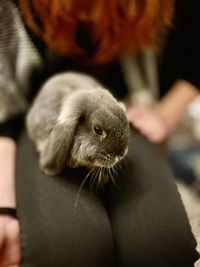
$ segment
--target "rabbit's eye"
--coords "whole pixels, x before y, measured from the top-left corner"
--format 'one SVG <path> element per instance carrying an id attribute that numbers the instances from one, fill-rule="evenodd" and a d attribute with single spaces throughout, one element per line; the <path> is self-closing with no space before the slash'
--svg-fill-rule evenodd
<path id="1" fill-rule="evenodd" d="M 94 126 L 93 129 L 94 133 L 99 136 L 101 141 L 103 141 L 103 139 L 105 139 L 107 135 L 107 134 L 102 128 L 98 126 Z"/>
<path id="2" fill-rule="evenodd" d="M 97 126 L 94 126 L 93 131 L 94 129 L 95 134 L 100 135 L 102 135 L 104 131 L 103 130 L 103 129 Z"/>

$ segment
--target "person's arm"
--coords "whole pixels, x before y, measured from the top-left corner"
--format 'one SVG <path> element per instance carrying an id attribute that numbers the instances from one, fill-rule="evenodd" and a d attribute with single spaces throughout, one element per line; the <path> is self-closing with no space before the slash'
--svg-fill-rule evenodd
<path id="1" fill-rule="evenodd" d="M 171 132 L 178 124 L 183 118 L 186 112 L 188 105 L 199 95 L 200 91 L 194 86 L 190 83 L 186 81 L 182 80 L 178 80 L 169 91 L 158 103 L 156 107 L 156 110 L 163 120 L 166 125 L 168 132 Z"/>
<path id="2" fill-rule="evenodd" d="M 36 60 L 34 52 L 29 42 L 23 27 L 21 23 L 20 16 L 16 7 L 14 1 L 0 1 L 0 85 L 0 169 L 0 208 L 16 208 L 15 181 L 15 167 L 16 145 L 14 140 L 16 140 L 23 124 L 22 114 L 24 114 L 28 106 L 27 96 L 29 95 L 29 87 L 26 82 L 28 81 L 32 72 L 36 66 L 38 61 Z M 5 267 L 18 266 L 20 261 L 21 253 L 19 223 L 18 219 L 10 214 L 1 209 L 0 216 L 0 266 Z"/>
<path id="3" fill-rule="evenodd" d="M 0 137 L 0 207 L 9 207 L 14 208 L 16 207 L 15 186 L 15 162 L 16 148 L 16 144 L 14 140 L 8 137 Z"/>
<path id="4" fill-rule="evenodd" d="M 9 137 L 0 137 L 0 207 L 16 208 L 15 182 L 15 165 L 16 145 L 15 141 Z M 0 214 L 0 266 L 4 267 L 14 266 L 18 266 L 21 256 L 19 222 L 16 218 L 8 214 Z"/>

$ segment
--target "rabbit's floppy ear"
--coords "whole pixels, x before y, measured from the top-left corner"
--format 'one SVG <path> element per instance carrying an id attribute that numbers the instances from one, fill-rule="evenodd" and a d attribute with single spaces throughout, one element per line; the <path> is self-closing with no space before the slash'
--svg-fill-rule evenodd
<path id="1" fill-rule="evenodd" d="M 76 105 L 74 106 L 70 105 L 70 107 L 61 113 L 60 118 L 59 116 L 58 122 L 52 131 L 49 137 L 43 150 L 40 155 L 40 165 L 45 174 L 50 175 L 54 175 L 60 173 L 67 164 L 70 158 L 70 154 L 76 130 L 78 126 L 79 120 L 83 113 L 83 109 L 84 105 Z"/>

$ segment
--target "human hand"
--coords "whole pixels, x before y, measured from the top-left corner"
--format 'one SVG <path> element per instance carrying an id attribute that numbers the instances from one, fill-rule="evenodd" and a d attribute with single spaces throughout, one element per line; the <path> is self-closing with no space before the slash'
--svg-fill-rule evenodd
<path id="1" fill-rule="evenodd" d="M 19 265 L 20 260 L 21 256 L 20 243 L 20 238 L 19 223 L 17 219 L 9 215 L 0 215 L 0 266 L 3 267 L 18 267 Z"/>
<path id="2" fill-rule="evenodd" d="M 148 139 L 153 142 L 158 143 L 162 142 L 168 136 L 169 132 L 167 125 L 164 120 L 156 109 L 152 109 L 148 107 L 142 106 L 131 106 L 127 111 L 127 118 L 130 123 L 137 129 Z"/>

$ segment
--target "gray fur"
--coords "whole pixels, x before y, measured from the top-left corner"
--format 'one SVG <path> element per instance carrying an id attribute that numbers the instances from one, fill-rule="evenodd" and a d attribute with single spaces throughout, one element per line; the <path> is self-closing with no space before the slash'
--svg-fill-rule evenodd
<path id="1" fill-rule="evenodd" d="M 27 116 L 26 122 L 29 135 L 34 142 L 40 154 L 40 164 L 41 168 L 46 174 L 51 175 L 59 173 L 67 165 L 76 166 L 83 165 L 88 166 L 111 167 L 124 156 L 127 151 L 129 136 L 129 126 L 123 109 L 118 101 L 94 79 L 86 75 L 72 72 L 58 74 L 52 77 L 44 84 L 34 102 Z M 107 133 L 105 138 L 94 133 L 93 126 L 100 126 Z"/>

